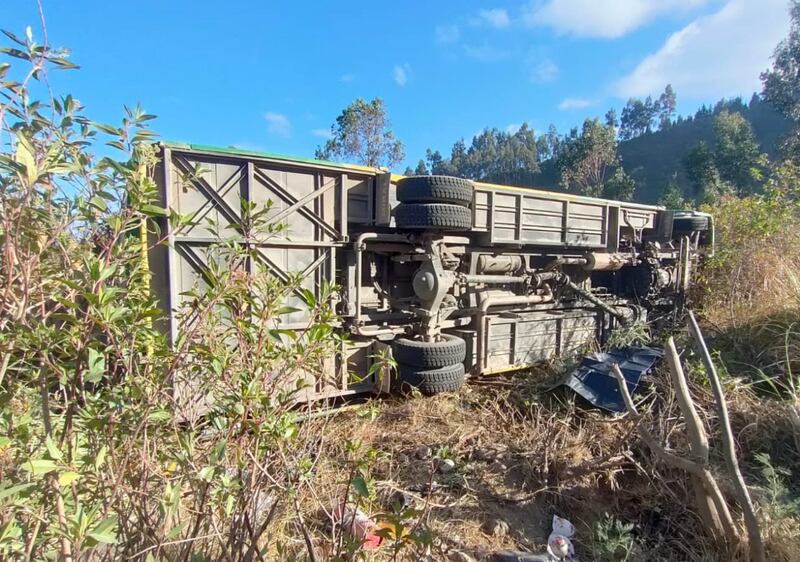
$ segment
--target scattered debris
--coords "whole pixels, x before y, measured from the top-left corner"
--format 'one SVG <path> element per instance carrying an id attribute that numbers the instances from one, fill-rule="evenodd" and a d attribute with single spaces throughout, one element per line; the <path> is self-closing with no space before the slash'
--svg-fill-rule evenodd
<path id="1" fill-rule="evenodd" d="M 571 540 L 574 536 L 575 532 L 575 526 L 568 520 L 554 514 L 552 524 L 552 530 L 548 540 L 547 550 L 548 554 L 556 560 L 574 560 L 575 551 Z"/>
<path id="2" fill-rule="evenodd" d="M 488 559 L 492 562 L 544 562 L 567 561 L 577 562 L 574 547 L 571 540 L 575 533 L 575 526 L 566 519 L 553 515 L 552 530 L 548 539 L 547 554 L 537 554 L 515 551 L 502 551 L 494 552 Z"/>
<path id="3" fill-rule="evenodd" d="M 573 524 L 568 520 L 555 515 L 554 514 L 552 524 L 552 534 L 557 534 L 565 536 L 570 539 L 574 537 L 576 530 Z"/>
<path id="4" fill-rule="evenodd" d="M 571 373 L 565 384 L 593 405 L 602 409 L 617 413 L 625 412 L 625 406 L 616 381 L 611 371 L 613 365 L 618 364 L 625 378 L 629 392 L 634 393 L 642 376 L 653 368 L 664 355 L 663 349 L 649 346 L 630 346 L 625 348 L 615 349 L 606 352 L 594 353 L 585 357 L 577 369 Z"/>
<path id="5" fill-rule="evenodd" d="M 569 539 L 564 536 L 556 534 L 552 534 L 549 538 L 547 546 L 547 553 L 555 560 L 572 560 L 574 556 L 574 547 Z"/>
<path id="6" fill-rule="evenodd" d="M 503 537 L 509 534 L 510 528 L 507 522 L 499 518 L 490 518 L 482 526 L 484 531 L 491 536 L 498 537 Z"/>
<path id="7" fill-rule="evenodd" d="M 374 550 L 380 547 L 384 540 L 383 538 L 374 533 L 379 530 L 379 526 L 365 513 L 359 509 L 354 509 L 348 505 L 341 504 L 334 510 L 333 514 L 334 522 L 339 525 L 344 532 L 357 539 L 362 541 L 362 547 L 366 550 Z"/>

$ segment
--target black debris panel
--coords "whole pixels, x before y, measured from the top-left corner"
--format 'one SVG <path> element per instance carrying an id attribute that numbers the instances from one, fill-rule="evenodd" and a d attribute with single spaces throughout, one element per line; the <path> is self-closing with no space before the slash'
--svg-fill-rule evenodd
<path id="1" fill-rule="evenodd" d="M 629 392 L 633 395 L 643 375 L 650 371 L 664 356 L 663 348 L 644 346 L 630 346 L 603 352 L 590 354 L 584 358 L 579 366 L 570 375 L 565 384 L 594 406 L 611 412 L 620 413 L 626 410 L 616 379 L 611 371 L 612 365 L 618 364 L 627 384 Z"/>

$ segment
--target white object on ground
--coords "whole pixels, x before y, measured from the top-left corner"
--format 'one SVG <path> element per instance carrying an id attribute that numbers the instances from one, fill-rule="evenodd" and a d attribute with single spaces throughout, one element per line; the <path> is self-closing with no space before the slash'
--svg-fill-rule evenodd
<path id="1" fill-rule="evenodd" d="M 575 528 L 573 524 L 568 520 L 560 517 L 555 514 L 553 517 L 551 534 L 558 534 L 570 539 L 574 537 L 575 532 Z"/>
<path id="2" fill-rule="evenodd" d="M 554 514 L 553 518 L 551 535 L 548 537 L 547 550 L 548 554 L 555 560 L 567 560 L 571 561 L 575 560 L 575 549 L 570 539 L 575 535 L 575 526 L 568 520 Z"/>

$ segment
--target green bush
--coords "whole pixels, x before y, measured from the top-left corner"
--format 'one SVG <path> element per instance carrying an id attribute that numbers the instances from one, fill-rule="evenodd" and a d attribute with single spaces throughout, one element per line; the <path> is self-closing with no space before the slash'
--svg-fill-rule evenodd
<path id="1" fill-rule="evenodd" d="M 15 44 L 3 52 L 22 66 L 0 65 L 2 148 L 0 155 L 0 512 L 0 555 L 1 559 L 148 560 L 256 560 L 274 553 L 286 561 L 314 548 L 302 513 L 313 494 L 316 464 L 327 436 L 319 426 L 301 422 L 295 403 L 309 384 L 315 385 L 340 343 L 333 331 L 336 318 L 331 305 L 336 287 L 322 287 L 320 299 L 301 287 L 299 277 L 282 283 L 265 273 L 243 274 L 242 264 L 252 257 L 247 246 L 230 243 L 228 233 L 220 232 L 204 282 L 185 295 L 179 316 L 185 328 L 172 346 L 154 325 L 163 316 L 148 288 L 147 239 L 163 243 L 154 217 L 181 226 L 187 219 L 158 207 L 151 171 L 158 162 L 148 115 L 139 108 L 126 109 L 120 126 L 97 123 L 86 117 L 79 102 L 70 96 L 50 98 L 47 70 L 73 67 L 64 53 L 36 43 L 29 28 L 26 39 L 7 34 Z M 340 501 L 369 502 L 352 483 L 369 482 L 368 450 L 350 454 L 351 478 L 343 484 Z M 288 295 L 301 293 L 310 318 L 307 328 L 296 333 L 280 329 L 280 317 L 295 310 L 284 306 Z M 247 237 L 271 236 L 282 227 L 264 221 L 268 209 L 242 205 Z M 343 531 L 334 524 L 327 537 L 337 555 L 359 547 L 342 540 Z M 97 158 L 95 152 L 121 155 Z"/>
<path id="2" fill-rule="evenodd" d="M 760 387 L 774 394 L 796 396 L 800 351 L 800 245 L 800 199 L 800 168 L 788 162 L 775 168 L 763 194 L 741 198 L 725 195 L 716 206 L 707 208 L 715 217 L 717 245 L 715 256 L 707 262 L 700 276 L 700 299 L 704 315 L 714 328 L 715 344 L 722 352 L 722 357 L 732 371 L 749 375 L 760 382 Z"/>
<path id="3" fill-rule="evenodd" d="M 703 208 L 714 215 L 717 244 L 715 256 L 705 265 L 703 282 L 706 308 L 712 313 L 715 306 L 722 315 L 717 315 L 716 320 L 729 321 L 746 311 L 748 317 L 755 313 L 800 305 L 800 287 L 797 283 L 796 273 L 800 258 L 800 231 L 797 226 L 800 215 L 800 168 L 790 162 L 776 168 L 763 193 L 742 198 L 731 195 L 723 196 L 716 205 Z"/>

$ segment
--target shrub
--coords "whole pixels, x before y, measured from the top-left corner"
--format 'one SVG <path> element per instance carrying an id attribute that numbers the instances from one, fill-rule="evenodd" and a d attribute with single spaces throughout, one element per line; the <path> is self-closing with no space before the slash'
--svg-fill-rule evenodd
<path id="1" fill-rule="evenodd" d="M 791 472 L 781 467 L 774 466 L 768 454 L 761 453 L 756 455 L 756 460 L 760 468 L 760 473 L 762 484 L 756 491 L 763 507 L 760 513 L 763 527 L 770 542 L 770 553 L 776 559 L 791 560 L 800 550 L 800 498 L 790 490 L 787 484 Z"/>
<path id="2" fill-rule="evenodd" d="M 708 211 L 714 214 L 717 231 L 717 253 L 706 265 L 701 280 L 701 305 L 713 335 L 711 342 L 726 370 L 733 376 L 754 381 L 729 396 L 732 411 L 740 410 L 759 435 L 747 446 L 740 442 L 741 454 L 753 479 L 759 476 L 764 485 L 756 491 L 763 532 L 768 544 L 770 559 L 792 560 L 797 558 L 797 480 L 791 481 L 791 474 L 771 465 L 774 460 L 792 467 L 800 453 L 800 279 L 800 231 L 797 226 L 800 218 L 800 167 L 788 161 L 775 167 L 763 193 L 742 198 L 726 196 Z M 755 389 L 762 397 L 751 409 L 746 402 L 756 400 L 750 389 Z M 752 415 L 761 416 L 760 425 L 752 420 Z M 777 403 L 770 398 L 777 398 L 783 403 Z M 771 451 L 772 459 L 764 451 Z"/>
<path id="3" fill-rule="evenodd" d="M 0 559 L 146 560 L 261 559 L 270 551 L 286 561 L 315 548 L 300 505 L 314 500 L 315 467 L 327 435 L 319 425 L 302 422 L 296 407 L 298 395 L 320 378 L 325 363 L 341 343 L 331 330 L 336 320 L 331 304 L 336 287 L 323 287 L 321 299 L 301 289 L 299 277 L 282 283 L 265 273 L 243 274 L 241 265 L 252 257 L 247 246 L 230 243 L 224 231 L 209 250 L 214 255 L 204 283 L 185 295 L 186 304 L 178 313 L 185 328 L 172 346 L 154 325 L 162 315 L 148 288 L 147 240 L 162 243 L 155 216 L 179 226 L 188 219 L 158 207 L 151 171 L 158 162 L 148 115 L 138 107 L 127 109 L 120 126 L 97 123 L 86 117 L 78 99 L 50 96 L 47 78 L 48 69 L 73 67 L 65 52 L 35 43 L 31 29 L 23 39 L 8 33 L 15 46 L 3 51 L 25 68 L 0 65 L 2 148 L 0 155 L 0 357 Z M 368 503 L 369 451 L 355 449 L 349 456 L 338 502 Z M 300 292 L 310 316 L 307 328 L 297 333 L 280 329 L 279 318 L 292 310 L 284 305 L 288 294 Z M 270 236 L 281 226 L 264 223 L 265 208 L 242 206 L 249 237 Z M 327 534 L 337 556 L 359 547 L 341 539 L 343 530 L 334 524 Z M 95 151 L 121 156 L 95 157 Z"/>
<path id="4" fill-rule="evenodd" d="M 796 227 L 800 212 L 800 169 L 795 165 L 788 163 L 776 169 L 763 194 L 741 198 L 731 195 L 723 196 L 718 204 L 705 209 L 714 214 L 717 240 L 717 252 L 707 265 L 703 280 L 704 298 L 703 303 L 706 314 L 717 323 L 723 325 L 734 324 L 739 320 L 800 306 L 800 286 L 796 272 L 800 263 L 800 230 Z"/>
<path id="5" fill-rule="evenodd" d="M 717 329 L 716 342 L 732 372 L 749 372 L 752 377 L 767 382 L 761 387 L 777 394 L 787 391 L 795 396 L 800 363 L 800 276 L 800 230 L 797 226 L 800 215 L 800 169 L 794 164 L 786 163 L 776 168 L 763 194 L 740 198 L 725 195 L 715 207 L 706 208 L 716 217 L 717 253 L 706 265 L 701 276 L 701 303 L 705 318 Z"/>

